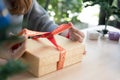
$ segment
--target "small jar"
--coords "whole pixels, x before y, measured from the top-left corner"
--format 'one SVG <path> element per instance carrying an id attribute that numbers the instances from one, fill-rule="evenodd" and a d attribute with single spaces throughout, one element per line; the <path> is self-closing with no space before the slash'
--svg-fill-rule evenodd
<path id="1" fill-rule="evenodd" d="M 109 33 L 109 39 L 111 40 L 118 41 L 120 36 L 120 33 L 119 32 L 115 32 L 111 31 Z"/>
<path id="2" fill-rule="evenodd" d="M 98 30 L 89 30 L 88 29 L 87 34 L 88 39 L 93 40 L 97 40 L 99 36 L 99 32 L 96 31 Z"/>

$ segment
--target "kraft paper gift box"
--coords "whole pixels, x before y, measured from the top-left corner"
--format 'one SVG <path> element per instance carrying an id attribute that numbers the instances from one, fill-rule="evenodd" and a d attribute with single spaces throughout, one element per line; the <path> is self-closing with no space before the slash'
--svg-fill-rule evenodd
<path id="1" fill-rule="evenodd" d="M 23 60 L 27 65 L 28 63 L 29 69 L 27 70 L 35 76 L 39 77 L 52 72 L 57 71 L 57 64 L 59 60 L 60 55 L 60 51 L 56 49 L 56 47 L 46 38 L 39 38 L 39 40 L 38 41 L 30 39 L 27 40 L 26 45 L 26 51 L 22 57 Z M 83 43 L 79 43 L 79 42 L 72 41 L 66 38 L 59 35 L 55 35 L 55 37 L 57 44 L 64 48 L 66 51 L 65 59 L 64 63 L 63 68 L 79 62 L 81 62 L 82 59 L 85 51 L 85 47 Z"/>

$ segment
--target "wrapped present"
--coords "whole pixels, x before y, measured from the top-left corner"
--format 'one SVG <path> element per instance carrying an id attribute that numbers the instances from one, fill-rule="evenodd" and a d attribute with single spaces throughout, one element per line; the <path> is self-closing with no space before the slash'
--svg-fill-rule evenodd
<path id="1" fill-rule="evenodd" d="M 26 44 L 26 50 L 23 56 L 22 55 L 22 59 L 27 65 L 28 63 L 29 67 L 28 71 L 32 73 L 34 75 L 38 77 L 42 76 L 46 74 L 50 73 L 54 71 L 59 70 L 63 68 L 73 64 L 81 61 L 82 59 L 82 57 L 85 52 L 85 48 L 84 44 L 78 42 L 72 41 L 64 37 L 59 35 L 55 35 L 62 31 L 71 27 L 73 25 L 69 24 L 64 24 L 62 25 L 53 31 L 51 32 L 40 33 L 38 32 L 34 32 L 26 30 L 22 32 L 23 35 L 23 32 L 27 35 L 29 39 L 27 39 Z"/>
<path id="2" fill-rule="evenodd" d="M 50 73 L 59 69 L 57 69 L 57 64 L 59 60 L 60 54 L 60 53 L 54 46 L 50 41 L 45 38 L 40 38 L 39 41 L 40 42 L 30 39 L 27 40 L 26 51 L 22 57 L 23 60 L 29 65 L 29 69 L 28 71 L 34 75 L 38 77 L 39 77 L 48 73 Z M 72 41 L 65 38 L 61 36 L 57 35 L 55 37 L 58 44 L 62 46 L 66 51 L 65 59 L 63 67 L 66 67 L 75 63 L 80 62 L 81 62 L 81 61 L 83 57 L 84 51 L 85 53 L 85 48 L 84 44 L 77 42 Z"/>

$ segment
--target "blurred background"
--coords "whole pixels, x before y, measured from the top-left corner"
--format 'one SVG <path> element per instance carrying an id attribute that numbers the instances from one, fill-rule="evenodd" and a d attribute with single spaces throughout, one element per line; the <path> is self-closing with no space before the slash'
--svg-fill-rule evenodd
<path id="1" fill-rule="evenodd" d="M 111 25 L 115 27 L 120 28 L 120 18 L 119 20 L 120 14 L 120 0 L 38 0 L 39 4 L 43 6 L 48 12 L 51 18 L 51 20 L 55 20 L 56 23 L 59 24 L 70 21 L 74 23 L 74 25 L 81 29 L 87 28 L 89 24 L 90 25 Z"/>
<path id="2" fill-rule="evenodd" d="M 91 26 L 100 25 L 110 25 L 115 27 L 119 29 L 120 29 L 120 0 L 37 0 L 41 6 L 43 6 L 49 14 L 52 21 L 53 19 L 57 24 L 66 23 L 64 22 L 69 22 L 71 21 L 77 28 L 82 29 L 88 28 L 91 24 Z M 7 80 L 8 77 L 14 74 L 21 73 L 21 72 L 26 70 L 27 68 L 27 66 L 22 63 L 20 62 L 22 61 L 18 61 L 10 60 L 12 61 L 8 61 L 5 65 L 0 66 L 0 80 Z M 10 24 L 9 23 L 10 20 L 8 18 L 9 14 L 6 19 L 6 17 L 4 18 L 2 18 L 2 16 L 0 21 L 4 19 L 4 21 L 7 23 L 0 23 L 4 25 L 1 27 L 0 25 L 0 31 L 1 33 L 5 32 L 6 28 L 6 24 Z M 4 10 L 5 7 L 2 5 L 1 4 L 2 8 L 0 8 L 1 11 Z M 5 26 L 4 31 L 2 28 Z M 0 36 L 3 40 L 3 36 Z M 2 3 L 2 0 L 0 0 L 1 1 L 0 3 Z"/>

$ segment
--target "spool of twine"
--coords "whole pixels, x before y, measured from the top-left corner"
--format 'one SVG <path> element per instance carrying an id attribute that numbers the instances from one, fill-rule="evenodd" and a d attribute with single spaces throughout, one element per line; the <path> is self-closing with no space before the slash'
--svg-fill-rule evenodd
<path id="1" fill-rule="evenodd" d="M 111 32 L 113 31 L 109 32 L 109 39 L 111 40 L 118 41 L 120 36 L 120 33 L 118 32 Z"/>

